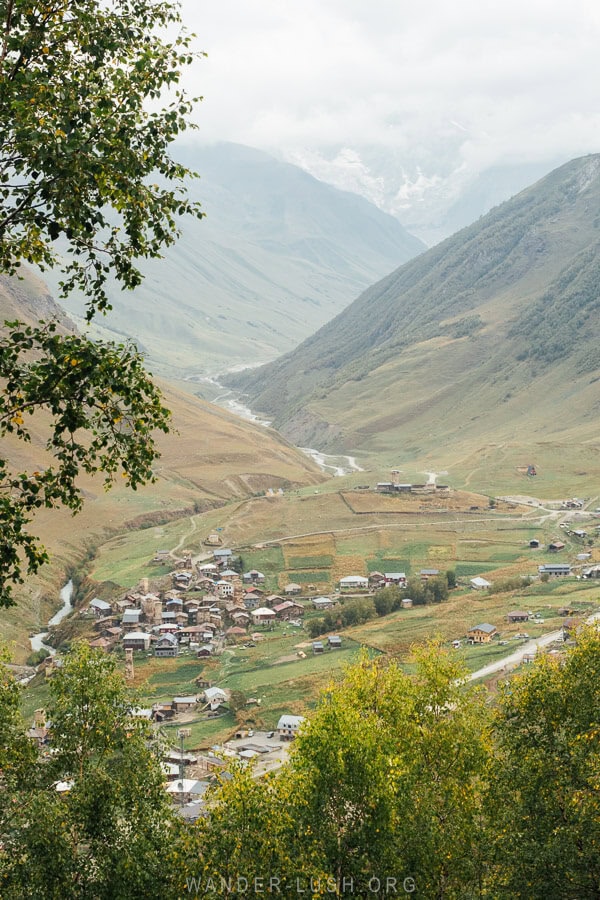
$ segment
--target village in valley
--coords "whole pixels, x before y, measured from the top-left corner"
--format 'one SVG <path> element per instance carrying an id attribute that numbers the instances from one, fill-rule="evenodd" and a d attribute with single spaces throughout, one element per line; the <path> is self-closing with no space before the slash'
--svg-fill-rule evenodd
<path id="1" fill-rule="evenodd" d="M 592 617 L 598 603 L 579 590 L 600 575 L 594 549 L 597 511 L 586 501 L 564 501 L 555 512 L 557 535 L 543 542 L 530 522 L 516 542 L 521 575 L 494 581 L 489 572 L 505 572 L 493 562 L 494 548 L 488 547 L 489 560 L 468 564 L 442 558 L 438 533 L 429 546 L 419 545 L 420 559 L 438 557 L 436 565 L 416 565 L 416 544 L 401 547 L 388 538 L 388 549 L 363 558 L 360 572 L 357 556 L 337 557 L 330 535 L 296 541 L 286 557 L 279 542 L 232 549 L 224 546 L 220 531 L 209 532 L 195 551 L 157 549 L 144 565 L 147 573 L 134 588 L 85 599 L 66 621 L 71 629 L 61 639 L 82 640 L 100 651 L 116 655 L 127 679 L 143 700 L 135 714 L 145 718 L 166 738 L 163 762 L 166 790 L 185 818 L 196 819 L 204 808 L 204 794 L 230 763 L 251 764 L 257 778 L 282 766 L 301 723 L 327 684 L 365 646 L 370 655 L 389 654 L 408 657 L 411 643 L 436 636 L 464 655 L 472 678 L 498 676 L 533 661 L 537 652 L 561 653 L 585 620 Z M 452 492 L 447 486 L 419 485 L 418 489 L 381 481 L 371 493 L 381 503 L 408 497 L 422 508 L 423 494 L 449 502 Z M 62 663 L 60 653 L 49 655 L 39 666 L 32 702 L 43 697 L 43 684 Z M 45 749 L 49 735 L 43 706 L 36 706 L 30 735 Z M 514 527 L 515 502 L 504 500 L 504 511 L 494 502 L 492 511 L 505 530 Z M 282 568 L 284 559 L 296 566 L 298 581 L 287 581 L 291 565 Z M 464 542 L 478 548 L 484 542 L 464 537 Z M 246 564 L 261 559 L 268 571 Z M 402 557 L 406 560 L 403 572 L 395 569 Z M 376 537 L 364 533 L 363 546 Z M 580 518 L 591 524 L 579 528 Z M 470 515 L 479 508 L 471 503 Z"/>

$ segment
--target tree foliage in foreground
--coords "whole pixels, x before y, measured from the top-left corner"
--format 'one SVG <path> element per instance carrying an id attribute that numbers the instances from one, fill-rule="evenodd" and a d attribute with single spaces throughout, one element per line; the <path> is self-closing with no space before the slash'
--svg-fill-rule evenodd
<path id="1" fill-rule="evenodd" d="M 27 529 L 31 513 L 37 508 L 64 506 L 76 513 L 82 506 L 82 492 L 77 479 L 80 474 L 102 472 L 107 487 L 119 473 L 127 485 L 134 488 L 152 479 L 152 465 L 158 454 L 150 435 L 154 429 L 168 430 L 169 414 L 162 404 L 160 393 L 145 372 L 142 359 L 134 347 L 92 342 L 77 335 L 61 335 L 53 322 L 34 327 L 12 322 L 7 338 L 0 342 L 0 376 L 5 387 L 0 399 L 0 436 L 11 434 L 26 442 L 31 442 L 31 425 L 42 417 L 49 433 L 47 441 L 48 462 L 42 457 L 39 468 L 31 472 L 15 472 L 7 460 L 0 457 L 0 517 L 3 527 L 3 539 L 0 548 L 0 602 L 10 600 L 11 583 L 23 581 L 23 568 L 33 573 L 48 557 Z"/>
<path id="2" fill-rule="evenodd" d="M 498 894 L 504 897 L 538 897 L 547 900 L 581 900 L 600 896 L 600 636 L 597 630 L 590 629 L 579 635 L 577 646 L 569 652 L 563 664 L 544 655 L 525 678 L 511 680 L 504 689 L 494 723 L 497 754 L 492 790 L 488 799 L 489 811 L 495 827 L 497 879 Z"/>
<path id="3" fill-rule="evenodd" d="M 87 320 L 110 307 L 105 286 L 109 277 L 123 288 L 132 289 L 142 281 L 137 259 L 157 256 L 178 237 L 178 217 L 188 214 L 201 216 L 198 205 L 187 198 L 185 180 L 193 174 L 169 157 L 169 145 L 187 126 L 193 102 L 179 86 L 182 70 L 192 62 L 191 37 L 181 30 L 179 7 L 169 0 L 0 0 L 0 274 L 17 275 L 23 262 L 63 271 L 62 294 L 79 289 L 87 300 Z M 41 455 L 34 472 L 13 471 L 6 452 L 0 459 L 0 525 L 4 537 L 0 557 L 0 607 L 12 604 L 11 587 L 47 559 L 29 528 L 32 512 L 39 506 L 64 505 L 76 513 L 82 502 L 76 479 L 80 472 L 104 471 L 107 484 L 120 469 L 131 488 L 149 481 L 156 452 L 152 432 L 168 428 L 166 412 L 135 348 L 58 334 L 55 323 L 42 321 L 36 326 L 7 322 L 0 343 L 0 435 L 29 440 L 28 417 L 34 414 L 47 439 L 50 463 Z"/>
<path id="4" fill-rule="evenodd" d="M 79 646 L 50 683 L 53 754 L 41 760 L 25 736 L 18 712 L 18 691 L 4 668 L 0 676 L 0 897 L 115 898 L 241 897 L 261 893 L 277 896 L 415 896 L 437 900 L 516 898 L 528 900 L 592 900 L 600 895 L 599 855 L 600 829 L 600 635 L 590 628 L 562 661 L 546 657 L 507 683 L 494 707 L 485 690 L 466 686 L 460 659 L 435 643 L 415 652 L 416 675 L 408 676 L 396 665 L 361 656 L 340 681 L 331 684 L 293 745 L 289 763 L 278 772 L 259 780 L 238 762 L 208 793 L 207 816 L 191 827 L 172 815 L 165 798 L 157 755 L 146 724 L 130 714 L 132 701 L 111 657 Z M 66 794 L 54 790 L 59 779 L 72 783 Z"/>
<path id="5" fill-rule="evenodd" d="M 0 8 L 0 272 L 15 274 L 21 262 L 54 267 L 59 253 L 66 258 L 64 293 L 79 287 L 88 299 L 88 315 L 109 305 L 104 286 L 109 274 L 125 287 L 135 287 L 142 279 L 134 262 L 141 257 L 158 257 L 163 247 L 174 242 L 178 233 L 175 216 L 199 211 L 187 198 L 183 182 L 189 172 L 170 158 L 167 147 L 186 126 L 193 105 L 179 86 L 182 69 L 192 61 L 190 36 L 182 32 L 178 5 L 168 0 L 2 0 Z M 166 28 L 179 30 L 171 40 L 164 36 Z"/>
<path id="6" fill-rule="evenodd" d="M 114 659 L 81 644 L 68 657 L 50 682 L 51 702 L 46 714 L 51 724 L 52 755 L 44 760 L 28 760 L 27 779 L 6 778 L 2 769 L 0 788 L 2 799 L 0 853 L 0 895 L 4 898 L 105 898 L 111 900 L 177 896 L 178 875 L 169 842 L 176 846 L 178 829 L 162 785 L 163 775 L 149 723 L 132 715 L 132 703 Z M 20 758 L 18 738 L 2 749 Z M 4 705 L 14 720 L 17 715 L 13 699 Z M 62 793 L 55 788 L 61 784 L 70 788 Z"/>

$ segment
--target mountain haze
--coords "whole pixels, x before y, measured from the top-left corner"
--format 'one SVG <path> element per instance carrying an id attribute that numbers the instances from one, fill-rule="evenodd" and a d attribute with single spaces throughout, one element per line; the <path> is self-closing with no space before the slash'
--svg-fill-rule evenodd
<path id="1" fill-rule="evenodd" d="M 242 145 L 220 144 L 212 146 L 179 147 L 177 157 L 201 176 L 189 184 L 190 197 L 200 200 L 206 217 L 200 221 L 188 218 L 181 221 L 182 236 L 161 260 L 141 261 L 144 282 L 132 295 L 113 288 L 111 299 L 115 308 L 102 325 L 121 335 L 133 336 L 147 353 L 153 367 L 163 374 L 212 373 L 240 364 L 256 364 L 273 358 L 290 349 L 340 311 L 353 296 L 394 267 L 422 251 L 425 247 L 393 218 L 362 198 L 320 182 L 299 168 Z M 65 301 L 70 313 L 81 314 L 83 305 L 75 296 Z M 47 274 L 50 285 L 57 288 L 58 276 Z"/>
<path id="2" fill-rule="evenodd" d="M 327 147 L 313 150 L 299 149 L 287 151 L 287 158 L 316 177 L 339 188 L 357 193 L 398 219 L 409 232 L 420 238 L 429 246 L 433 246 L 474 221 L 500 203 L 507 200 L 567 160 L 568 156 L 546 158 L 535 161 L 504 162 L 489 166 L 482 161 L 480 165 L 473 159 L 465 160 L 463 153 L 464 132 L 456 128 L 453 133 L 447 133 L 434 146 L 398 147 L 363 145 L 352 147 Z"/>
<path id="3" fill-rule="evenodd" d="M 475 223 L 382 279 L 293 352 L 260 369 L 228 378 L 228 383 L 244 388 L 254 409 L 272 417 L 276 426 L 297 443 L 380 456 L 403 452 L 414 456 L 440 446 L 472 439 L 505 440 L 516 434 L 542 437 L 575 434 L 584 439 L 595 437 L 600 395 L 600 160 L 597 154 L 569 162 Z"/>

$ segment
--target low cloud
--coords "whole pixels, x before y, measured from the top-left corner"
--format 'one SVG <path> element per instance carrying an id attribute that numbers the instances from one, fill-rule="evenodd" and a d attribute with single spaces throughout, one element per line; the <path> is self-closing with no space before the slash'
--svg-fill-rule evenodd
<path id="1" fill-rule="evenodd" d="M 236 141 L 273 151 L 300 148 L 379 146 L 422 159 L 424 165 L 441 155 L 447 167 L 467 166 L 475 170 L 500 162 L 523 162 L 573 156 L 600 150 L 600 107 L 597 86 L 600 81 L 600 11 L 588 0 L 553 5 L 538 0 L 483 3 L 461 0 L 454 4 L 435 0 L 425 5 L 398 4 L 396 0 L 307 0 L 303 5 L 262 0 L 254 4 L 223 0 L 218 4 L 198 5 L 196 0 L 183 0 L 183 16 L 189 28 L 198 34 L 198 45 L 209 57 L 193 67 L 191 90 L 206 97 L 196 113 L 202 139 Z"/>

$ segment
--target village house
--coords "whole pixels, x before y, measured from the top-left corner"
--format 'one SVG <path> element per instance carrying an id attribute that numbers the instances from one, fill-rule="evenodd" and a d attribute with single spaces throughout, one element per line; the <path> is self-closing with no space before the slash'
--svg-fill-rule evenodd
<path id="1" fill-rule="evenodd" d="M 246 637 L 247 632 L 247 628 L 237 625 L 236 626 L 232 626 L 225 631 L 225 636 L 235 642 L 237 639 Z"/>
<path id="2" fill-rule="evenodd" d="M 227 548 L 220 548 L 213 551 L 213 556 L 215 560 L 216 564 L 221 566 L 225 563 L 229 564 L 233 557 L 233 553 L 231 549 Z"/>
<path id="3" fill-rule="evenodd" d="M 261 605 L 262 601 L 262 597 L 257 593 L 253 592 L 244 594 L 243 598 L 242 598 L 244 606 L 247 610 L 253 610 L 257 608 Z"/>
<path id="4" fill-rule="evenodd" d="M 185 590 L 191 586 L 193 576 L 190 571 L 185 570 L 172 573 L 172 577 L 173 583 L 178 589 Z"/>
<path id="5" fill-rule="evenodd" d="M 151 637 L 149 633 L 138 631 L 133 631 L 124 635 L 122 641 L 122 645 L 124 649 L 145 650 L 149 650 Z"/>
<path id="6" fill-rule="evenodd" d="M 305 717 L 302 716 L 288 715 L 283 714 L 280 718 L 277 725 L 277 730 L 280 740 L 290 740 L 294 739 L 303 722 L 305 721 Z"/>
<path id="7" fill-rule="evenodd" d="M 135 608 L 129 608 L 124 611 L 121 624 L 126 628 L 129 627 L 136 627 L 139 625 L 142 614 L 142 610 Z"/>
<path id="8" fill-rule="evenodd" d="M 201 645 L 196 652 L 196 658 L 207 658 L 213 655 L 214 651 L 214 646 L 210 643 Z"/>
<path id="9" fill-rule="evenodd" d="M 95 620 L 94 625 L 94 630 L 102 634 L 106 631 L 107 628 L 112 627 L 117 625 L 117 617 L 113 615 L 114 616 L 109 616 Z"/>
<path id="10" fill-rule="evenodd" d="M 224 579 L 220 579 L 215 583 L 220 598 L 234 597 L 234 586 L 231 582 Z"/>
<path id="11" fill-rule="evenodd" d="M 300 594 L 302 591 L 301 585 L 294 583 L 290 583 L 285 586 L 284 591 L 285 596 L 292 596 Z"/>
<path id="12" fill-rule="evenodd" d="M 470 629 L 467 633 L 467 636 L 469 643 L 489 643 L 497 633 L 496 627 L 488 623 L 484 623 Z"/>
<path id="13" fill-rule="evenodd" d="M 182 780 L 178 779 L 169 783 L 165 789 L 173 802 L 179 805 L 183 803 L 188 804 L 193 800 L 201 800 L 209 787 L 209 783 L 193 779 L 184 779 Z"/>
<path id="14" fill-rule="evenodd" d="M 312 643 L 312 648 L 314 656 L 315 655 L 320 654 L 324 652 L 324 645 L 322 641 L 316 641 Z"/>
<path id="15" fill-rule="evenodd" d="M 90 603 L 89 610 L 98 618 L 104 617 L 108 615 L 112 612 L 112 605 L 106 601 L 99 598 L 94 598 Z"/>
<path id="16" fill-rule="evenodd" d="M 112 642 L 116 641 L 122 634 L 123 630 L 120 626 L 109 626 L 104 628 L 102 633 L 104 637 L 108 638 Z"/>
<path id="17" fill-rule="evenodd" d="M 154 556 L 151 561 L 155 564 L 164 564 L 168 562 L 170 558 L 170 550 L 157 550 Z"/>
<path id="18" fill-rule="evenodd" d="M 239 579 L 239 573 L 232 569 L 225 569 L 220 572 L 220 578 L 228 580 Z"/>
<path id="19" fill-rule="evenodd" d="M 165 609 L 171 612 L 175 612 L 183 610 L 184 604 L 184 600 L 179 596 L 174 597 L 165 598 Z"/>
<path id="20" fill-rule="evenodd" d="M 251 612 L 253 622 L 255 625 L 269 623 L 276 619 L 276 614 L 273 610 L 266 607 L 261 607 Z"/>
<path id="21" fill-rule="evenodd" d="M 199 602 L 195 601 L 190 602 L 185 604 L 184 610 L 187 614 L 189 624 L 196 624 L 197 620 L 197 616 L 198 610 L 200 606 Z"/>
<path id="22" fill-rule="evenodd" d="M 374 571 L 369 574 L 368 579 L 369 585 L 376 588 L 385 586 L 385 578 L 384 574 L 378 571 Z"/>
<path id="23" fill-rule="evenodd" d="M 304 615 L 304 607 L 300 604 L 288 600 L 273 607 L 274 612 L 276 613 L 277 617 L 284 620 L 288 620 L 293 618 L 297 618 Z"/>
<path id="24" fill-rule="evenodd" d="M 204 703 L 213 711 L 219 708 L 221 705 L 226 703 L 228 699 L 228 693 L 222 689 L 215 687 L 209 687 L 204 690 L 203 697 Z"/>
<path id="25" fill-rule="evenodd" d="M 220 614 L 219 609 L 211 602 L 207 604 L 200 606 L 196 614 L 196 622 L 198 626 L 204 623 L 211 621 L 211 616 Z"/>
<path id="26" fill-rule="evenodd" d="M 196 765 L 199 761 L 197 756 L 193 753 L 186 751 L 181 752 L 180 748 L 169 748 L 163 753 L 163 758 L 166 762 L 178 765 L 189 766 Z"/>
<path id="27" fill-rule="evenodd" d="M 341 591 L 356 591 L 368 589 L 368 578 L 357 575 L 351 575 L 340 579 L 339 585 Z"/>
<path id="28" fill-rule="evenodd" d="M 428 568 L 420 570 L 419 575 L 422 581 L 426 582 L 429 578 L 436 577 L 440 576 L 440 570 L 433 568 Z"/>
<path id="29" fill-rule="evenodd" d="M 529 621 L 529 613 L 522 611 L 514 611 L 507 614 L 507 621 L 510 623 L 525 622 Z"/>
<path id="30" fill-rule="evenodd" d="M 334 650 L 341 649 L 342 643 L 341 637 L 338 635 L 330 635 L 327 640 L 329 649 Z"/>
<path id="31" fill-rule="evenodd" d="M 563 541 L 558 540 L 554 540 L 548 544 L 548 550 L 552 552 L 558 552 L 564 549 L 565 545 Z"/>
<path id="32" fill-rule="evenodd" d="M 257 584 L 263 584 L 265 581 L 265 575 L 257 570 L 253 569 L 243 574 L 242 579 L 244 583 Z"/>
<path id="33" fill-rule="evenodd" d="M 538 566 L 538 571 L 540 576 L 547 575 L 550 577 L 563 577 L 571 575 L 571 566 L 568 564 L 545 564 Z"/>
<path id="34" fill-rule="evenodd" d="M 324 597 L 317 597 L 312 599 L 312 603 L 314 608 L 319 611 L 324 610 L 330 609 L 335 605 L 333 600 L 331 598 L 322 596 Z"/>
<path id="35" fill-rule="evenodd" d="M 385 585 L 394 585 L 402 587 L 406 587 L 406 574 L 403 572 L 391 572 L 387 573 L 384 573 Z"/>
<path id="36" fill-rule="evenodd" d="M 160 636 L 154 647 L 154 655 L 157 657 L 175 657 L 178 655 L 179 645 L 177 639 L 174 634 L 167 633 Z"/>
<path id="37" fill-rule="evenodd" d="M 35 743 L 39 750 L 48 743 L 49 730 L 45 725 L 34 725 L 26 732 L 27 737 Z"/>
<path id="38" fill-rule="evenodd" d="M 205 624 L 198 624 L 196 625 L 188 625 L 181 628 L 178 633 L 179 633 L 180 637 L 189 639 L 194 640 L 198 639 L 205 631 Z"/>
<path id="39" fill-rule="evenodd" d="M 178 697 L 174 697 L 172 705 L 176 713 L 186 712 L 187 711 L 194 708 L 197 704 L 197 698 L 194 696 L 182 696 Z"/>
<path id="40" fill-rule="evenodd" d="M 215 637 L 215 633 L 210 630 L 204 630 L 201 635 L 201 643 L 213 643 Z"/>
<path id="41" fill-rule="evenodd" d="M 104 637 L 99 637 L 99 638 L 89 641 L 89 646 L 95 649 L 98 649 L 107 652 L 110 648 L 112 646 L 112 642 L 108 639 Z"/>
<path id="42" fill-rule="evenodd" d="M 492 585 L 492 583 L 482 577 L 478 576 L 471 579 L 470 582 L 471 587 L 476 590 L 485 590 L 489 589 Z"/>
<path id="43" fill-rule="evenodd" d="M 132 607 L 136 605 L 131 598 L 128 596 L 124 598 L 115 602 L 113 605 L 117 614 L 121 614 L 127 609 Z"/>
<path id="44" fill-rule="evenodd" d="M 413 602 L 412 598 L 402 598 L 401 601 L 401 608 L 404 609 L 409 609 L 413 607 Z"/>
<path id="45" fill-rule="evenodd" d="M 250 614 L 244 610 L 238 609 L 231 613 L 230 617 L 234 624 L 238 626 L 246 627 L 250 624 L 251 618 Z"/>

